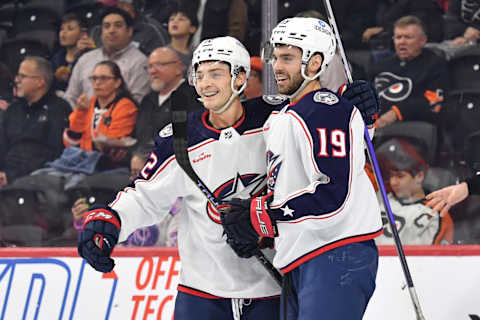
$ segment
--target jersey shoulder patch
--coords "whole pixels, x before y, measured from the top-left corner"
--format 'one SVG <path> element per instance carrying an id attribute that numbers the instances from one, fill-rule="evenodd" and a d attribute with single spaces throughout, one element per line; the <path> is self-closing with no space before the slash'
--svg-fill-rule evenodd
<path id="1" fill-rule="evenodd" d="M 265 102 L 271 105 L 279 105 L 284 103 L 287 99 L 287 97 L 286 96 L 278 95 L 263 95 L 262 98 Z"/>
<path id="2" fill-rule="evenodd" d="M 322 103 L 328 105 L 333 105 L 339 102 L 339 101 L 338 97 L 334 94 L 330 92 L 319 91 L 314 94 L 313 99 L 315 102 Z"/>
<path id="3" fill-rule="evenodd" d="M 159 136 L 163 138 L 165 138 L 173 135 L 173 128 L 171 123 L 167 125 L 159 132 Z"/>

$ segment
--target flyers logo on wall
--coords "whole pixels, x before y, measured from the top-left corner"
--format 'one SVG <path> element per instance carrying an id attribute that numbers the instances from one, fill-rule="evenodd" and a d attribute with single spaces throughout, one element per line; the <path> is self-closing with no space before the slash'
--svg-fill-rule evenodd
<path id="1" fill-rule="evenodd" d="M 393 102 L 397 102 L 402 101 L 409 97 L 411 93 L 413 85 L 412 84 L 412 80 L 409 78 L 400 77 L 392 73 L 388 72 L 383 72 L 375 77 L 375 86 L 377 90 L 379 97 L 387 100 Z"/>

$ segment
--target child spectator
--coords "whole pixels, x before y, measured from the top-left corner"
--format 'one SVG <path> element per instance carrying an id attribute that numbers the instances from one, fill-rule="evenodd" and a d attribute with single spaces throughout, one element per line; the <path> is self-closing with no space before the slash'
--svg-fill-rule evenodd
<path id="1" fill-rule="evenodd" d="M 438 214 L 433 212 L 432 208 L 426 205 L 425 191 L 422 185 L 428 166 L 412 144 L 403 139 L 395 138 L 382 144 L 376 152 L 385 169 L 387 178 L 392 191 L 387 196 L 396 222 L 399 235 L 403 244 L 410 245 L 449 244 L 453 243 L 453 222 L 451 217 L 448 213 L 440 218 Z M 384 233 L 376 239 L 376 243 L 382 245 L 393 244 L 392 233 L 387 220 L 385 209 L 382 208 L 382 219 L 384 226 Z"/>
<path id="2" fill-rule="evenodd" d="M 74 13 L 67 13 L 62 17 L 62 21 L 59 33 L 59 42 L 61 49 L 55 53 L 51 60 L 52 67 L 55 75 L 55 89 L 61 91 L 61 95 L 66 90 L 72 69 L 79 56 L 90 49 L 96 48 L 92 39 L 88 37 L 86 23 L 78 16 Z"/>
<path id="3" fill-rule="evenodd" d="M 193 36 L 197 30 L 198 26 L 198 20 L 195 12 L 185 9 L 178 9 L 171 13 L 168 23 L 168 32 L 171 38 L 170 44 L 168 46 L 175 50 L 181 61 L 184 66 L 184 70 L 188 70 L 188 68 L 192 59 L 192 53 L 190 46 Z"/>

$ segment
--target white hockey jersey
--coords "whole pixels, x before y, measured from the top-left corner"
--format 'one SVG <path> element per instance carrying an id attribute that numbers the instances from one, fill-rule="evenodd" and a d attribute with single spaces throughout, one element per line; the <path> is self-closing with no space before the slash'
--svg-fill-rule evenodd
<path id="1" fill-rule="evenodd" d="M 267 151 L 268 171 L 267 184 L 269 192 L 275 192 L 270 208 L 277 225 L 279 236 L 275 238 L 276 253 L 273 263 L 285 273 L 314 257 L 336 247 L 346 244 L 376 238 L 382 231 L 382 226 L 379 207 L 373 187 L 364 170 L 365 159 L 364 146 L 364 123 L 360 113 L 353 105 L 327 89 L 321 89 L 307 94 L 295 104 L 288 105 L 278 112 L 273 112 L 264 126 Z"/>
<path id="2" fill-rule="evenodd" d="M 254 257 L 247 259 L 239 258 L 226 242 L 218 212 L 207 202 L 205 197 L 179 166 L 176 161 L 173 149 L 172 129 L 170 124 L 161 131 L 154 150 L 133 186 L 119 193 L 110 206 L 119 213 L 121 220 L 120 242 L 125 240 L 131 232 L 140 227 L 158 223 L 168 212 L 172 205 L 179 196 L 183 197 L 183 209 L 179 214 L 178 247 L 182 265 L 178 290 L 205 297 L 244 298 L 259 298 L 279 295 L 281 289 L 266 270 Z M 262 126 L 272 109 L 259 98 L 244 103 L 244 115 L 234 126 L 219 131 L 208 124 L 208 111 L 189 113 L 188 128 L 189 145 L 188 154 L 193 168 L 199 177 L 220 200 L 227 200 L 235 197 L 242 198 L 249 198 L 265 191 L 266 175 L 265 147 Z"/>
<path id="3" fill-rule="evenodd" d="M 421 200 L 410 203 L 405 203 L 396 197 L 391 193 L 388 194 L 389 203 L 393 213 L 397 228 L 402 244 L 407 245 L 451 244 L 453 241 L 453 221 L 449 213 L 441 219 L 438 214 L 432 214 L 432 208 L 429 207 Z M 394 245 L 392 232 L 382 203 L 382 219 L 384 227 L 384 233 L 375 240 L 378 245 Z"/>

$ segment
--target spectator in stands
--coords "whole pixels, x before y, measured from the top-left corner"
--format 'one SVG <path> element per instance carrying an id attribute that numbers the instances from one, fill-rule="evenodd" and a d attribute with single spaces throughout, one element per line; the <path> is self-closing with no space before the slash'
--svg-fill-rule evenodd
<path id="1" fill-rule="evenodd" d="M 13 102 L 5 112 L 0 129 L 0 188 L 12 183 L 16 178 L 26 175 L 35 170 L 44 166 L 45 162 L 53 160 L 61 153 L 63 148 L 62 139 L 62 133 L 68 122 L 68 115 L 72 110 L 66 101 L 56 96 L 51 89 L 53 74 L 49 61 L 43 58 L 34 56 L 27 56 L 20 64 L 15 80 L 18 99 Z"/>
<path id="2" fill-rule="evenodd" d="M 111 61 L 103 61 L 96 64 L 89 78 L 94 91 L 94 97 L 89 97 L 84 93 L 77 100 L 76 106 L 69 118 L 69 125 L 64 134 L 64 143 L 66 147 L 75 146 L 87 151 L 97 150 L 108 156 L 109 161 L 108 167 L 117 167 L 124 163 L 127 155 L 127 148 L 131 146 L 131 140 L 126 140 L 133 132 L 137 116 L 137 106 L 128 89 L 122 76 L 120 69 L 116 63 Z"/>
<path id="3" fill-rule="evenodd" d="M 182 64 L 176 52 L 170 47 L 161 47 L 153 51 L 149 57 L 148 66 L 148 71 L 150 78 L 150 84 L 152 91 L 144 97 L 141 103 L 135 130 L 135 137 L 138 141 L 138 145 L 142 146 L 153 141 L 161 129 L 171 122 L 171 109 L 175 96 L 171 94 L 175 92 L 180 96 L 188 97 L 190 103 L 185 103 L 183 107 L 191 111 L 202 108 L 201 104 L 196 100 L 197 95 L 193 87 L 189 86 L 183 77 L 183 73 Z"/>
<path id="4" fill-rule="evenodd" d="M 245 96 L 249 99 L 257 97 L 262 96 L 262 74 L 263 66 L 261 58 L 257 56 L 252 56 L 250 59 L 250 63 L 251 69 L 249 77 L 247 81 L 247 85 L 244 91 Z"/>
<path id="5" fill-rule="evenodd" d="M 133 30 L 133 20 L 130 15 L 123 10 L 116 7 L 111 7 L 106 9 L 102 17 L 102 47 L 96 49 L 82 55 L 73 69 L 67 90 L 65 94 L 65 99 L 69 101 L 72 107 L 76 105 L 78 97 L 83 94 L 89 96 L 93 96 L 93 90 L 92 83 L 89 79 L 95 65 L 100 61 L 109 60 L 116 62 L 120 68 L 127 87 L 136 101 L 140 101 L 148 91 L 148 78 L 145 69 L 147 62 L 146 56 L 140 51 L 135 46 L 131 41 Z"/>
<path id="6" fill-rule="evenodd" d="M 0 63 L 0 126 L 2 125 L 5 112 L 12 101 L 13 97 L 14 89 L 13 90 L 14 81 L 9 69 L 8 66 L 1 62 Z"/>
<path id="7" fill-rule="evenodd" d="M 379 161 L 383 162 L 383 167 L 387 169 L 387 176 L 392 192 L 388 194 L 388 199 L 397 224 L 397 227 L 402 243 L 410 245 L 449 244 L 453 243 L 453 221 L 447 212 L 442 218 L 437 214 L 426 204 L 425 193 L 422 185 L 428 166 L 415 147 L 404 139 L 394 138 L 383 143 L 376 151 Z M 375 239 L 377 244 L 393 244 L 392 235 L 384 207 L 381 214 L 384 226 L 384 234 Z"/>
<path id="8" fill-rule="evenodd" d="M 446 23 L 447 21 L 446 30 L 447 34 L 446 35 L 447 39 L 453 39 L 450 43 L 453 46 L 472 45 L 477 43 L 480 39 L 480 0 L 450 0 L 446 17 Z"/>
<path id="9" fill-rule="evenodd" d="M 92 39 L 88 37 L 86 23 L 78 16 L 74 13 L 67 13 L 62 17 L 62 21 L 59 33 L 59 42 L 61 49 L 57 51 L 51 59 L 52 68 L 53 68 L 55 76 L 55 89 L 63 92 L 66 90 L 72 69 L 78 58 L 85 52 L 96 47 Z"/>
<path id="10" fill-rule="evenodd" d="M 168 23 L 168 32 L 171 38 L 171 40 L 168 46 L 175 50 L 183 65 L 185 71 L 189 67 L 192 59 L 192 53 L 190 46 L 192 38 L 198 27 L 198 20 L 195 12 L 190 9 L 180 9 L 174 11 L 170 16 Z"/>
<path id="11" fill-rule="evenodd" d="M 392 27 L 392 21 L 395 21 L 399 19 L 403 16 L 408 16 L 410 15 L 418 17 L 425 24 L 424 31 L 430 42 L 439 42 L 443 40 L 443 11 L 437 1 L 428 1 L 406 0 L 401 1 L 393 0 L 379 0 L 376 12 L 377 21 L 376 25 L 366 29 L 363 33 L 362 38 L 363 41 L 367 41 L 372 40 L 372 38 L 381 34 L 386 35 L 382 38 L 389 41 L 393 32 Z M 370 3 L 369 1 L 368 7 L 370 7 Z"/>
<path id="12" fill-rule="evenodd" d="M 154 49 L 167 44 L 169 40 L 167 30 L 157 21 L 147 17 L 138 12 L 137 8 L 133 5 L 132 1 L 124 0 L 120 0 L 114 5 L 123 10 L 129 14 L 133 20 L 133 26 L 132 43 L 134 43 L 141 52 L 148 56 Z M 102 30 L 101 26 L 95 26 L 91 32 L 91 34 L 98 48 L 102 46 L 102 41 L 101 36 Z"/>
<path id="13" fill-rule="evenodd" d="M 401 120 L 408 121 L 425 121 L 436 125 L 444 97 L 448 89 L 448 71 L 446 61 L 424 47 L 427 41 L 427 37 L 421 20 L 413 16 L 405 16 L 396 21 L 394 25 L 394 35 L 395 55 L 372 66 L 372 73 L 380 100 L 383 113 L 376 122 L 376 127 L 380 128 Z"/>
<path id="14" fill-rule="evenodd" d="M 191 1 L 194 2 L 199 2 L 198 9 L 199 29 L 195 34 L 192 43 L 193 47 L 197 46 L 201 40 L 222 36 L 231 36 L 236 38 L 241 41 L 245 41 L 245 35 L 248 21 L 246 0 L 206 0 L 204 1 Z"/>

